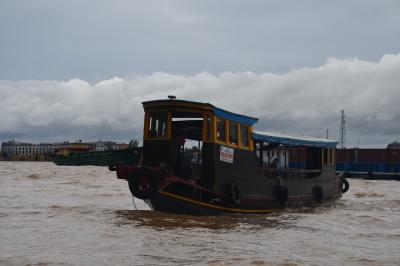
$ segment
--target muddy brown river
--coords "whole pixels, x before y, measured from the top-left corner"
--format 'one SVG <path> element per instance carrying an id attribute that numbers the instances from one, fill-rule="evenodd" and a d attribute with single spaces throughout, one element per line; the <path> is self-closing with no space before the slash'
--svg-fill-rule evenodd
<path id="1" fill-rule="evenodd" d="M 114 172 L 109 172 L 106 167 L 65 167 L 46 162 L 0 162 L 0 265 L 231 265 L 400 265 L 400 181 L 370 181 L 350 179 L 350 190 L 336 203 L 313 208 L 291 209 L 266 215 L 195 216 L 165 214 L 152 211 L 140 200 L 135 199 L 136 211 L 126 181 L 117 179 Z"/>

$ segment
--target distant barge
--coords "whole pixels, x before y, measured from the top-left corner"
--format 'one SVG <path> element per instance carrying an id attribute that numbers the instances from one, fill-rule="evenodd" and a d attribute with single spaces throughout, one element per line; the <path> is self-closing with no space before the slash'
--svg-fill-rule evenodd
<path id="1" fill-rule="evenodd" d="M 343 173 L 348 177 L 369 179 L 376 180 L 400 180 L 400 146 L 397 142 L 393 142 L 385 149 L 350 148 L 346 149 L 336 149 L 336 169 L 337 173 Z M 290 150 L 289 159 L 289 168 L 295 168 L 300 169 L 304 168 L 304 152 L 300 151 L 300 153 L 296 150 Z"/>
<path id="2" fill-rule="evenodd" d="M 81 166 L 87 165 L 102 166 L 107 166 L 115 164 L 120 163 L 135 165 L 139 164 L 142 156 L 142 148 L 129 148 L 127 149 L 104 151 L 89 151 L 77 149 L 69 149 L 66 151 L 62 151 L 57 154 L 54 158 L 54 163 L 58 165 Z"/>
<path id="3" fill-rule="evenodd" d="M 350 177 L 378 180 L 400 180 L 400 146 L 398 142 L 393 142 L 385 149 L 363 149 L 357 148 L 343 149 L 337 150 L 337 171 L 341 172 Z"/>
<path id="4" fill-rule="evenodd" d="M 206 103 L 177 100 L 172 97 L 170 100 L 159 100 L 143 102 L 145 112 L 144 125 L 143 158 L 139 165 L 119 163 L 110 166 L 110 170 L 116 171 L 118 178 L 127 180 L 132 196 L 145 200 L 154 210 L 165 212 L 197 214 L 240 213 L 266 213 L 289 206 L 308 206 L 338 199 L 350 188 L 347 180 L 341 176 L 336 175 L 335 166 L 336 141 L 310 137 L 293 137 L 265 132 L 253 131 L 253 126 L 259 119 L 230 112 Z M 303 149 L 306 155 L 304 169 L 289 169 L 288 149 Z"/>

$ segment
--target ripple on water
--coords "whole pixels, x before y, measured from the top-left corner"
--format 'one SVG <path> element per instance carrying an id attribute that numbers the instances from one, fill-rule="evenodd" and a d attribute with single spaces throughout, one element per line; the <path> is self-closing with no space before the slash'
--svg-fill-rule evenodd
<path id="1" fill-rule="evenodd" d="M 48 208 L 52 211 L 61 212 L 61 213 L 74 212 L 82 214 L 86 214 L 95 212 L 94 208 L 91 208 L 87 206 L 66 206 L 56 205 L 52 205 Z"/>
<path id="2" fill-rule="evenodd" d="M 38 179 L 41 177 L 37 174 L 31 174 L 27 176 L 28 178 L 32 179 L 36 180 L 34 179 Z"/>
<path id="3" fill-rule="evenodd" d="M 400 242 L 400 200 L 398 196 L 398 181 L 381 182 L 350 179 L 350 191 L 335 203 L 307 208 L 290 209 L 265 215 L 237 215 L 199 216 L 168 214 L 147 210 L 143 201 L 135 201 L 140 210 L 133 210 L 132 199 L 126 182 L 118 179 L 104 167 L 60 167 L 50 163 L 26 163 L 0 162 L 0 265 L 175 265 L 207 264 L 215 265 L 397 265 L 399 260 L 398 249 Z"/>
<path id="4" fill-rule="evenodd" d="M 362 192 L 358 192 L 353 194 L 358 198 L 365 197 L 385 197 L 385 195 L 384 194 L 380 194 L 375 192 L 370 193 Z"/>

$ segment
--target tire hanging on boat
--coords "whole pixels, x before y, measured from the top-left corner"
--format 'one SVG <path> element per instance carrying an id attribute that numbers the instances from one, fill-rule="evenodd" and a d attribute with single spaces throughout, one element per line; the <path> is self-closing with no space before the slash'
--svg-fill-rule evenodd
<path id="1" fill-rule="evenodd" d="M 313 193 L 314 198 L 318 203 L 322 203 L 323 195 L 323 190 L 321 186 L 317 185 L 318 186 L 314 186 L 312 191 Z"/>
<path id="2" fill-rule="evenodd" d="M 154 194 L 158 192 L 160 185 L 160 180 L 158 175 L 153 169 L 145 167 L 140 167 L 134 174 L 129 176 L 128 181 L 130 190 L 133 196 L 140 199 L 148 199 L 155 195 Z"/>
<path id="3" fill-rule="evenodd" d="M 350 186 L 348 181 L 344 178 L 342 176 L 340 184 L 340 188 L 342 192 L 342 193 L 346 193 L 349 189 Z"/>
<path id="4" fill-rule="evenodd" d="M 239 189 L 235 184 L 228 182 L 226 185 L 226 192 L 228 196 L 230 201 L 235 204 L 237 205 L 240 204 L 241 200 L 240 194 L 240 190 Z"/>
<path id="5" fill-rule="evenodd" d="M 276 185 L 275 188 L 275 195 L 277 199 L 280 203 L 280 205 L 286 207 L 288 202 L 288 190 L 286 186 L 282 185 Z"/>

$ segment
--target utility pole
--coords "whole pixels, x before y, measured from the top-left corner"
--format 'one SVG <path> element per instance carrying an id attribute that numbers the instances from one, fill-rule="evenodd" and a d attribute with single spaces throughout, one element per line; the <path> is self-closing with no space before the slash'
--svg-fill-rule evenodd
<path id="1" fill-rule="evenodd" d="M 343 149 L 345 148 L 345 144 L 346 126 L 346 120 L 344 110 L 343 108 L 340 112 L 341 113 L 340 130 L 340 136 L 339 140 L 340 148 Z"/>

